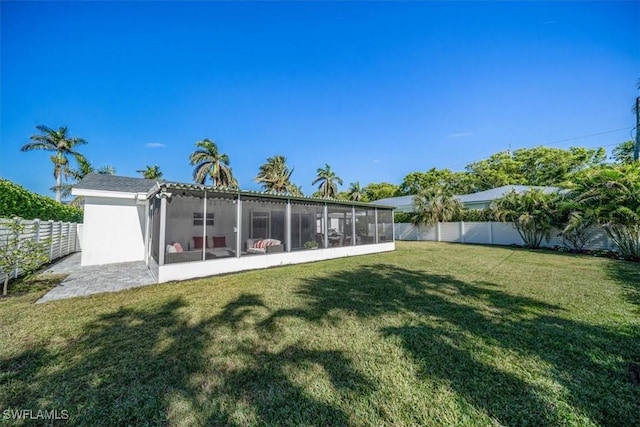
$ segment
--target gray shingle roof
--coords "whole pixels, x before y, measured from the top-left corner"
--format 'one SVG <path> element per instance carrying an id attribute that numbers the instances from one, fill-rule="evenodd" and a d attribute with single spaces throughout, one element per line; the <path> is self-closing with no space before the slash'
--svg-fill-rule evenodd
<path id="1" fill-rule="evenodd" d="M 103 174 L 95 174 L 91 173 L 84 177 L 74 188 L 79 189 L 122 192 L 131 193 L 146 193 L 156 184 L 156 180 L 151 180 L 140 178 L 127 177 Z"/>

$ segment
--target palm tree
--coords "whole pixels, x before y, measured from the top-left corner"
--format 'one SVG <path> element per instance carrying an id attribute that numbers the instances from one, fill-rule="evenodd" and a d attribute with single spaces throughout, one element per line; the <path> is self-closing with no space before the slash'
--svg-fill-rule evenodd
<path id="1" fill-rule="evenodd" d="M 145 169 L 135 171 L 141 174 L 145 179 L 156 180 L 161 180 L 163 175 L 163 174 L 158 165 L 151 166 L 146 164 Z"/>
<path id="2" fill-rule="evenodd" d="M 56 201 L 60 202 L 62 195 L 62 176 L 68 177 L 70 172 L 68 155 L 72 156 L 78 161 L 84 157 L 73 148 L 78 145 L 83 145 L 87 143 L 84 139 L 78 138 L 71 138 L 68 134 L 68 127 L 64 126 L 56 130 L 43 125 L 39 125 L 35 127 L 40 133 L 30 137 L 31 142 L 26 144 L 21 147 L 21 151 L 42 150 L 56 152 L 51 158 L 54 165 L 54 177 L 56 181 L 55 191 L 56 195 Z"/>
<path id="3" fill-rule="evenodd" d="M 116 169 L 112 166 L 108 165 L 95 169 L 89 160 L 83 157 L 78 159 L 78 169 L 69 169 L 68 174 L 74 181 L 70 183 L 63 184 L 61 187 L 61 194 L 62 198 L 66 198 L 70 196 L 73 187 L 88 174 L 93 173 L 108 175 L 115 175 Z M 50 189 L 56 192 L 56 188 L 55 186 Z"/>
<path id="4" fill-rule="evenodd" d="M 492 208 L 495 217 L 502 222 L 511 222 L 523 240 L 526 247 L 533 248 L 539 248 L 543 238 L 549 239 L 552 227 L 557 223 L 558 214 L 559 196 L 556 194 L 547 194 L 540 190 L 536 189 L 532 189 L 520 194 L 512 191 L 493 203 Z"/>
<path id="5" fill-rule="evenodd" d="M 579 179 L 576 186 L 568 196 L 573 198 L 578 205 L 577 214 L 585 213 L 589 215 L 583 220 L 597 222 L 614 242 L 622 255 L 627 258 L 640 259 L 640 162 L 636 162 L 625 165 L 618 165 L 592 169 Z"/>
<path id="6" fill-rule="evenodd" d="M 293 172 L 294 168 L 289 169 L 286 163 L 286 157 L 279 155 L 267 158 L 267 162 L 260 166 L 258 174 L 255 179 L 255 181 L 261 183 L 264 191 L 272 192 L 278 194 L 285 194 L 287 193 L 294 194 L 298 192 L 298 187 L 291 183 L 290 178 Z"/>
<path id="7" fill-rule="evenodd" d="M 414 213 L 412 219 L 412 223 L 416 225 L 424 224 L 428 226 L 432 226 L 439 222 L 450 221 L 462 211 L 462 203 L 450 194 L 445 192 L 441 187 L 429 187 L 420 190 L 418 194 L 413 197 Z"/>
<path id="8" fill-rule="evenodd" d="M 361 201 L 366 201 L 367 197 L 365 192 L 362 188 L 359 182 L 360 181 L 358 181 L 354 183 L 350 183 L 350 186 L 347 192 L 348 198 L 349 200 L 354 201 L 360 202 Z"/>
<path id="9" fill-rule="evenodd" d="M 336 198 L 338 191 L 337 184 L 342 185 L 343 183 L 342 179 L 333 172 L 327 163 L 324 168 L 317 168 L 317 176 L 312 183 L 312 186 L 319 182 L 320 184 L 318 188 L 324 198 Z"/>
<path id="10" fill-rule="evenodd" d="M 208 175 L 211 179 L 213 188 L 237 188 L 238 184 L 229 165 L 229 158 L 227 154 L 220 153 L 217 144 L 208 138 L 195 143 L 197 150 L 191 153 L 190 158 L 190 164 L 196 166 L 193 173 L 193 178 L 196 183 L 200 184 L 204 184 Z"/>

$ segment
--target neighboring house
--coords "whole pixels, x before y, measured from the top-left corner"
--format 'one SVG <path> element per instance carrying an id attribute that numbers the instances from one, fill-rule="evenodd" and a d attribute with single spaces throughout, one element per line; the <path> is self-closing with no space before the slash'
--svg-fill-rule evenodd
<path id="1" fill-rule="evenodd" d="M 394 250 L 393 208 L 389 206 L 239 191 L 218 190 L 202 185 L 148 180 L 110 175 L 89 174 L 74 187 L 72 195 L 84 197 L 84 222 L 82 240 L 82 265 L 98 265 L 124 262 L 145 261 L 158 282 L 163 282 L 252 269 Z"/>
<path id="2" fill-rule="evenodd" d="M 514 191 L 519 194 L 527 191 L 531 189 L 540 189 L 546 193 L 553 193 L 566 191 L 558 187 L 544 186 L 510 185 L 503 186 L 475 193 L 463 195 L 458 195 L 454 196 L 463 203 L 463 207 L 467 209 L 482 209 L 489 208 L 492 202 L 504 196 L 510 192 Z M 397 212 L 413 212 L 413 195 L 382 199 L 372 203 L 395 207 Z"/>

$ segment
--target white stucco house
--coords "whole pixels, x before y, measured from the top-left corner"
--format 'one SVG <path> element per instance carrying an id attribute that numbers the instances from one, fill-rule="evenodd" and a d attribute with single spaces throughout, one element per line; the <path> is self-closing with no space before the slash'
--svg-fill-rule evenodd
<path id="1" fill-rule="evenodd" d="M 238 271 L 395 250 L 393 207 L 384 205 L 309 198 L 232 190 L 221 190 L 202 185 L 159 181 L 109 175 L 89 174 L 74 187 L 72 195 L 84 197 L 84 223 L 81 260 L 82 265 L 99 265 L 143 260 L 159 283 Z"/>

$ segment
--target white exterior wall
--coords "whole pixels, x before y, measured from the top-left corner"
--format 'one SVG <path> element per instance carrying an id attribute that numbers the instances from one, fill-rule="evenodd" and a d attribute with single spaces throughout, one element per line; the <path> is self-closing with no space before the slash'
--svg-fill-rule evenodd
<path id="1" fill-rule="evenodd" d="M 235 272 L 279 266 L 326 260 L 329 259 L 391 251 L 395 250 L 395 242 L 342 247 L 337 247 L 325 249 L 309 250 L 262 255 L 242 256 L 238 258 L 232 257 L 212 260 L 170 264 L 159 266 L 157 278 L 159 283 Z"/>
<path id="2" fill-rule="evenodd" d="M 82 250 L 81 265 L 86 266 L 125 262 L 144 261 L 144 240 L 145 204 L 137 204 L 135 198 L 110 198 L 85 196 L 84 217 L 84 224 L 82 232 Z"/>

